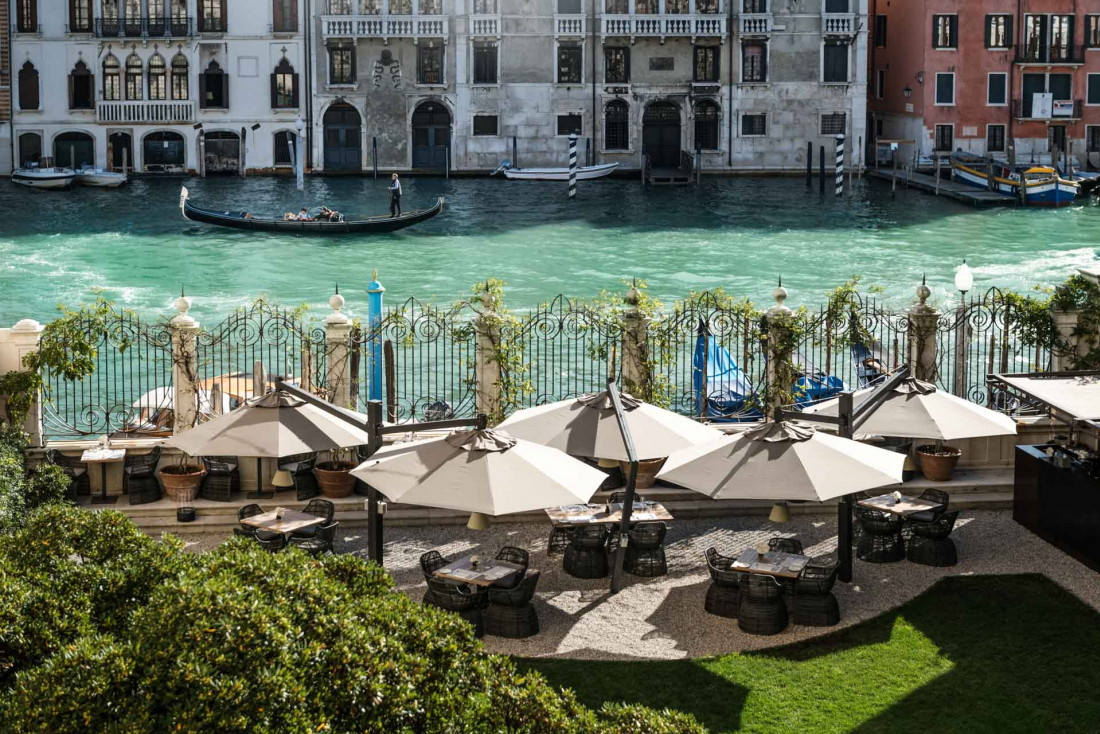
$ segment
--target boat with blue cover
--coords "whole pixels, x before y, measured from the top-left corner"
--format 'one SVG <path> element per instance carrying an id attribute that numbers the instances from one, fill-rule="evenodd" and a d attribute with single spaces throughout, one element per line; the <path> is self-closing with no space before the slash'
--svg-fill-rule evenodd
<path id="1" fill-rule="evenodd" d="M 999 192 L 1018 199 L 1023 186 L 1026 206 L 1062 207 L 1073 204 L 1081 192 L 1079 183 L 1063 177 L 1051 166 L 1033 166 L 1014 169 L 1009 165 L 956 150 L 950 159 L 953 175 L 956 180 L 982 189 Z"/>

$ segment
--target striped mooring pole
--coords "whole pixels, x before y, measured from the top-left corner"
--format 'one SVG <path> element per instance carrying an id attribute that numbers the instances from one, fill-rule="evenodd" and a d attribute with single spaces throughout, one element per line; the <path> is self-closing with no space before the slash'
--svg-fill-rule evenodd
<path id="1" fill-rule="evenodd" d="M 836 146 L 835 173 L 835 193 L 838 197 L 843 195 L 844 187 L 844 157 L 845 135 L 839 134 L 835 136 Z"/>
<path id="2" fill-rule="evenodd" d="M 568 194 L 569 198 L 575 198 L 576 194 L 577 158 L 577 149 L 578 137 L 576 133 L 571 133 L 569 137 L 569 163 Z"/>

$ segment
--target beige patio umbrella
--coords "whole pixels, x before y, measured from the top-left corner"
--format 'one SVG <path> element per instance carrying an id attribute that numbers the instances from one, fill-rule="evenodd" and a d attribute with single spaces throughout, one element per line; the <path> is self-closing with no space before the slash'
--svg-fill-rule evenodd
<path id="1" fill-rule="evenodd" d="M 168 439 L 164 444 L 194 456 L 231 455 L 257 458 L 259 487 L 259 466 L 261 458 L 280 458 L 297 454 L 360 446 L 370 442 L 370 436 L 365 429 L 360 429 L 284 391 L 275 391 L 249 401 L 234 411 L 214 418 L 196 427 Z"/>
<path id="2" fill-rule="evenodd" d="M 971 438 L 1017 434 L 1016 423 L 1010 417 L 937 389 L 933 384 L 910 378 L 900 383 L 858 428 L 860 433 L 883 436 L 920 438 L 947 441 Z M 835 399 L 807 408 L 806 413 L 836 416 L 839 411 L 839 401 Z M 873 387 L 855 392 L 853 396 L 854 406 L 858 406 L 873 393 Z"/>
<path id="3" fill-rule="evenodd" d="M 570 455 L 629 461 L 609 394 L 605 391 L 518 411 L 499 425 L 513 436 L 559 449 Z M 644 402 L 623 392 L 620 397 L 638 459 L 645 460 L 664 458 L 676 450 L 719 439 L 722 432 L 683 416 Z"/>
<path id="4" fill-rule="evenodd" d="M 389 446 L 380 450 L 351 473 L 368 483 L 392 501 L 474 513 L 470 526 L 481 519 L 476 514 L 497 515 L 542 509 L 562 505 L 588 502 L 605 478 L 604 473 L 553 448 L 516 438 L 499 429 L 461 431 L 442 437 Z"/>
<path id="5" fill-rule="evenodd" d="M 782 421 L 767 424 L 736 435 L 725 436 L 717 441 L 683 449 L 672 454 L 658 474 L 659 478 L 697 491 L 716 499 L 741 499 L 822 501 L 865 490 L 901 483 L 904 459 L 902 455 L 818 431 L 805 423 Z"/>

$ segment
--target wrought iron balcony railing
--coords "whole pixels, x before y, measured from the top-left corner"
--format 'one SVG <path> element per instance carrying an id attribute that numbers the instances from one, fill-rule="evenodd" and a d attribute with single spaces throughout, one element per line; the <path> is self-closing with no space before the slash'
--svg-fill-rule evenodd
<path id="1" fill-rule="evenodd" d="M 189 38 L 193 36 L 193 20 L 191 16 L 169 18 L 147 18 L 130 20 L 109 18 L 96 18 L 94 31 L 96 36 L 102 38 L 120 37 L 125 38 Z"/>
<path id="2" fill-rule="evenodd" d="M 1020 120 L 1039 120 L 1052 122 L 1080 120 L 1083 112 L 1083 100 L 1055 100 L 1049 115 L 1045 114 L 1046 110 L 1040 111 L 1033 98 L 1029 99 L 1012 99 L 1013 118 Z"/>
<path id="3" fill-rule="evenodd" d="M 1033 45 L 1016 47 L 1015 63 L 1020 64 L 1069 65 L 1079 65 L 1085 62 L 1085 48 L 1071 44 L 1061 44 L 1050 46 L 1039 46 Z"/>

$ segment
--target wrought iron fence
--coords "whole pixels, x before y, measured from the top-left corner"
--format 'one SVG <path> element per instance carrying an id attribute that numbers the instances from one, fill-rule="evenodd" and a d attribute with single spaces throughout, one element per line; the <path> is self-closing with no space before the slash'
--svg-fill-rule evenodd
<path id="1" fill-rule="evenodd" d="M 73 439 L 91 435 L 130 433 L 150 435 L 164 435 L 172 429 L 172 343 L 170 331 L 165 324 L 143 322 L 137 315 L 125 312 L 110 314 L 106 325 L 91 317 L 80 322 L 83 333 L 96 350 L 94 373 L 85 378 L 73 381 L 45 369 L 41 375 L 44 383 L 43 430 L 46 438 L 54 440 Z"/>

